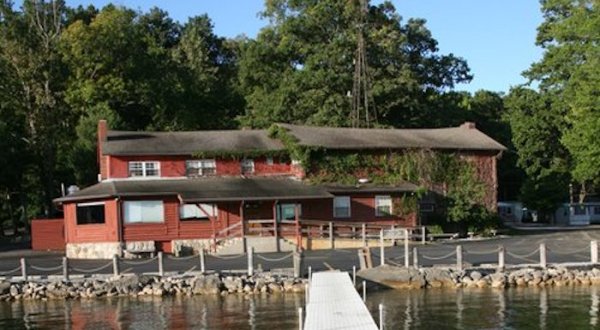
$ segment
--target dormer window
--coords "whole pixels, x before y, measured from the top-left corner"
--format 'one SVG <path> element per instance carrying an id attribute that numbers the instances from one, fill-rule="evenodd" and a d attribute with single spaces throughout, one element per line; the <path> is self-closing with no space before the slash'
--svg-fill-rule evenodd
<path id="1" fill-rule="evenodd" d="M 203 159 L 201 160 L 190 160 L 186 161 L 186 172 L 187 176 L 211 176 L 216 174 L 216 163 L 215 159 Z"/>
<path id="2" fill-rule="evenodd" d="M 255 169 L 254 164 L 254 160 L 250 158 L 245 158 L 241 160 L 241 173 L 244 174 L 250 174 L 254 173 Z"/>
<path id="3" fill-rule="evenodd" d="M 156 177 L 160 176 L 160 162 L 156 161 L 133 161 L 129 163 L 129 177 Z"/>

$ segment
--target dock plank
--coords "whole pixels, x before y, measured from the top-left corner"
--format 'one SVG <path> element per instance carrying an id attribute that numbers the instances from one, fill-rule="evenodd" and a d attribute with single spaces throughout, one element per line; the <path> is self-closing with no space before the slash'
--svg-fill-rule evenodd
<path id="1" fill-rule="evenodd" d="M 376 330 L 378 328 L 366 306 L 352 284 L 348 273 L 344 272 L 319 272 L 312 275 L 311 283 L 309 289 L 309 301 L 306 308 L 307 312 L 304 329 L 309 330 L 357 329 L 366 330 Z"/>

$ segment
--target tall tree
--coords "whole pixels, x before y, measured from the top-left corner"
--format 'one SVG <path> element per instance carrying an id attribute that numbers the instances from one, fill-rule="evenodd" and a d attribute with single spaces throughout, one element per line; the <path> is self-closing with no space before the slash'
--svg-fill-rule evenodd
<path id="1" fill-rule="evenodd" d="M 310 1 L 269 0 L 263 14 L 272 23 L 261 30 L 256 40 L 250 40 L 244 45 L 240 62 L 240 78 L 247 102 L 247 113 L 241 119 L 242 125 L 263 127 L 275 121 L 343 126 L 351 126 L 350 116 L 358 30 L 357 26 L 361 16 L 361 9 L 358 1 Z M 366 57 L 371 81 L 370 91 L 381 124 L 399 126 L 422 126 L 428 122 L 423 110 L 429 107 L 431 99 L 442 91 L 453 87 L 455 83 L 469 81 L 471 77 L 466 62 L 454 56 L 438 54 L 437 43 L 425 26 L 425 20 L 411 19 L 405 25 L 389 1 L 376 6 L 368 5 L 367 26 L 364 30 L 367 53 Z"/>

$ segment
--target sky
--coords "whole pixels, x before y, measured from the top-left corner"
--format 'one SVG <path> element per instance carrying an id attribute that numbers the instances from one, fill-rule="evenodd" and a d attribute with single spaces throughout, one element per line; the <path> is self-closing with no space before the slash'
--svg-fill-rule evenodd
<path id="1" fill-rule="evenodd" d="M 536 27 L 542 22 L 539 1 L 533 0 L 392 0 L 398 12 L 405 20 L 412 17 L 426 19 L 428 28 L 439 44 L 440 52 L 444 54 L 452 53 L 467 60 L 474 78 L 470 83 L 456 86 L 456 90 L 464 90 L 472 92 L 483 89 L 507 93 L 511 87 L 527 82 L 520 74 L 533 63 L 541 58 L 542 50 L 535 46 Z M 214 32 L 219 36 L 232 37 L 243 34 L 249 37 L 255 37 L 260 28 L 269 22 L 260 19 L 258 14 L 263 8 L 263 0 L 86 0 L 66 0 L 68 6 L 87 5 L 91 4 L 101 7 L 111 2 L 115 4 L 145 11 L 155 6 L 167 11 L 172 18 L 184 23 L 188 17 L 207 13 L 214 23 Z M 382 0 L 372 0 L 374 5 Z"/>

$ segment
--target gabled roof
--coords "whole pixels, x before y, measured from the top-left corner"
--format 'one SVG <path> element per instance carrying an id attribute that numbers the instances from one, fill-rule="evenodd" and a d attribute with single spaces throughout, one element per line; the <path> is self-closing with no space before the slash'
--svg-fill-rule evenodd
<path id="1" fill-rule="evenodd" d="M 81 190 L 70 195 L 55 199 L 54 202 L 58 203 L 117 197 L 163 196 L 168 195 L 178 196 L 184 202 L 198 202 L 274 200 L 308 199 L 319 198 L 329 198 L 334 197 L 322 187 L 306 184 L 287 178 L 251 178 L 229 177 L 212 177 L 210 178 L 166 179 L 150 180 L 130 179 L 115 181 L 105 181 Z"/>
<path id="2" fill-rule="evenodd" d="M 114 131 L 107 132 L 107 139 L 103 142 L 102 151 L 104 155 L 191 155 L 198 152 L 239 152 L 259 150 L 267 150 L 271 151 L 284 150 L 284 146 L 280 141 L 269 138 L 266 130 L 224 130 L 169 132 L 156 132 Z"/>
<path id="3" fill-rule="evenodd" d="M 300 145 L 312 147 L 320 147 L 330 149 L 346 149 L 350 150 L 367 149 L 406 149 L 415 148 L 461 150 L 487 150 L 502 151 L 507 149 L 499 143 L 474 127 L 473 123 L 466 123 L 458 127 L 426 129 L 389 129 L 355 128 L 343 128 L 308 126 L 285 124 L 276 124 L 287 130 L 289 134 L 295 137 Z"/>

